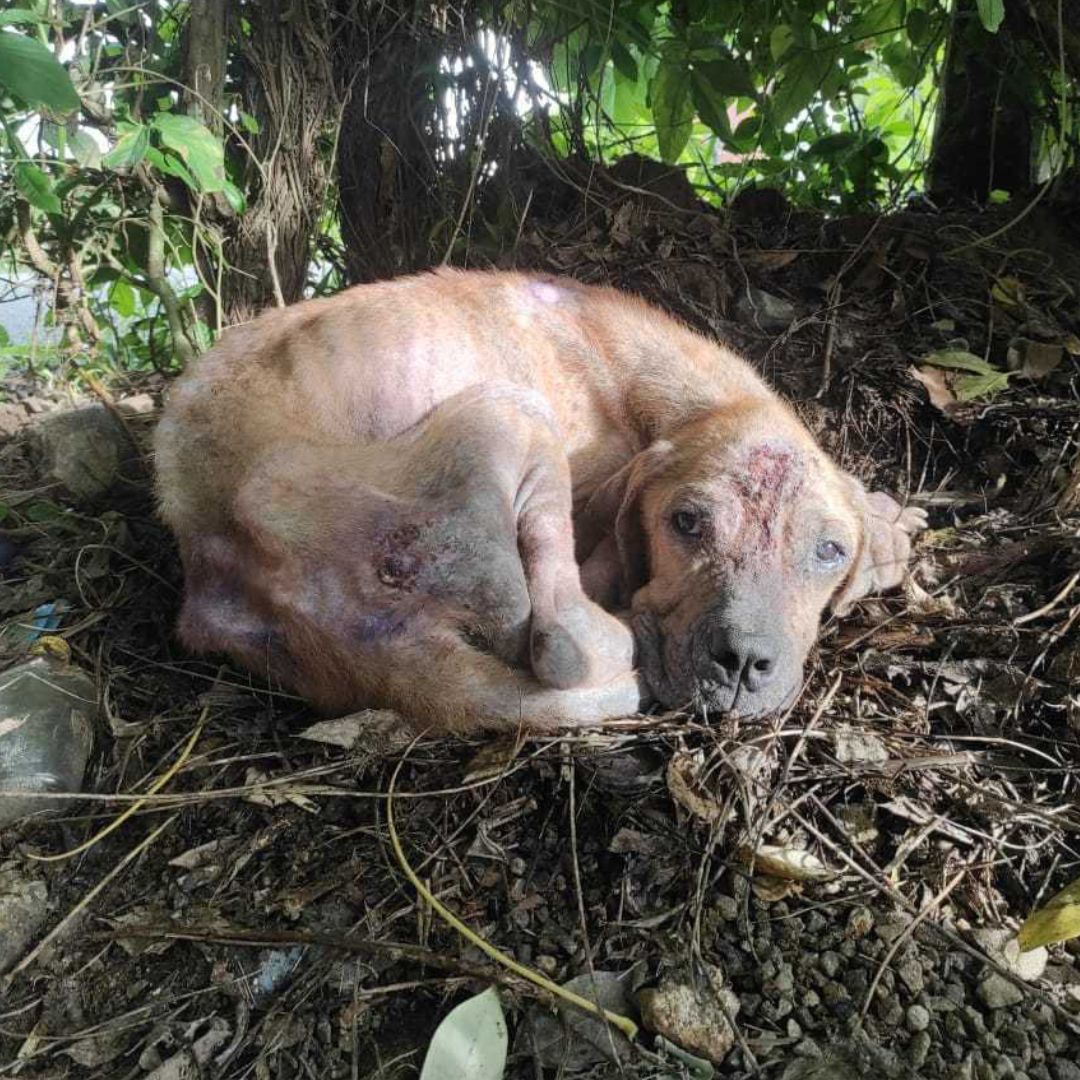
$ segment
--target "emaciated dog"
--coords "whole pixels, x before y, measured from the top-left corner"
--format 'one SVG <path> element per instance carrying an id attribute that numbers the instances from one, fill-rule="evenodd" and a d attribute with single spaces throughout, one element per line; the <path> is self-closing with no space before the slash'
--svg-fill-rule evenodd
<path id="1" fill-rule="evenodd" d="M 156 437 L 161 513 L 178 536 L 186 583 L 179 636 L 193 650 L 226 652 L 251 670 L 271 674 L 326 711 L 384 706 L 435 730 L 585 725 L 634 712 L 647 700 L 755 715 L 781 707 L 794 696 L 824 608 L 841 613 L 855 598 L 899 584 L 922 516 L 838 470 L 791 411 L 742 360 L 635 297 L 566 280 L 502 273 L 443 271 L 347 289 L 335 298 L 302 303 L 232 330 L 175 385 Z"/>

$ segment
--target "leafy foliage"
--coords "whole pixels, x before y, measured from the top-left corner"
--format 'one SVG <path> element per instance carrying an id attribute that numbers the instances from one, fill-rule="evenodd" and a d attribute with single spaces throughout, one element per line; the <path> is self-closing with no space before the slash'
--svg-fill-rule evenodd
<path id="1" fill-rule="evenodd" d="M 797 203 L 831 209 L 879 208 L 918 191 L 926 161 L 949 17 L 947 0 L 852 0 L 840 6 L 817 0 L 535 0 L 464 8 L 469 33 L 401 73 L 401 93 L 426 97 L 426 159 L 470 172 L 470 200 L 501 167 L 485 110 L 492 78 L 501 88 L 499 124 L 509 118 L 542 152 L 585 155 L 610 162 L 630 151 L 652 156 L 683 169 L 704 197 L 723 200 L 751 182 L 783 187 Z M 0 224 L 10 268 L 29 266 L 56 286 L 54 319 L 63 332 L 60 355 L 80 354 L 83 364 L 165 367 L 206 347 L 220 327 L 231 284 L 230 241 L 245 238 L 248 257 L 240 275 L 274 277 L 274 205 L 254 209 L 269 167 L 293 151 L 287 141 L 263 140 L 264 161 L 254 152 L 268 112 L 283 105 L 252 92 L 267 81 L 251 36 L 261 9 L 254 0 L 221 0 L 233 17 L 215 105 L 185 85 L 193 3 L 174 0 L 135 6 L 119 0 L 23 0 L 0 16 L 0 169 L 10 180 L 0 195 Z M 308 291 L 338 287 L 347 277 L 343 248 L 356 241 L 337 212 L 315 209 Z M 963 42 L 972 48 L 1005 25 L 1004 0 L 965 0 L 972 14 Z M 1027 100 L 1053 118 L 1052 95 L 1072 92 L 1054 69 L 1028 73 Z M 429 246 L 451 254 L 469 242 L 467 218 L 454 210 L 430 231 Z M 1072 153 L 1063 122 L 1041 134 L 1046 159 L 1059 170 Z M 434 34 L 440 21 L 418 0 L 400 0 L 394 23 L 420 20 Z M 376 19 L 353 5 L 319 0 L 318 10 L 333 18 Z M 357 67 L 334 57 L 340 102 L 351 94 Z M 337 131 L 326 130 L 318 154 L 324 174 L 337 159 Z M 391 163 L 372 157 L 370 186 L 379 188 Z M 264 267 L 249 261 L 265 247 Z"/>

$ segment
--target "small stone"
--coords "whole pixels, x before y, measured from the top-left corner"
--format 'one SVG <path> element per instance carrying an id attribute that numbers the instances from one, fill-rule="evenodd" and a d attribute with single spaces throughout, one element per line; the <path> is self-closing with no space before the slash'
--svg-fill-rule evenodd
<path id="1" fill-rule="evenodd" d="M 1007 929 L 999 928 L 981 928 L 973 931 L 971 937 L 988 955 L 1021 979 L 1029 982 L 1039 979 L 1044 974 L 1048 960 L 1048 951 L 1041 947 L 1022 952 L 1015 934 Z"/>
<path id="2" fill-rule="evenodd" d="M 912 957 L 900 964 L 897 970 L 899 977 L 913 996 L 922 992 L 925 984 L 923 969 L 918 960 Z"/>
<path id="3" fill-rule="evenodd" d="M 1018 1004 L 1025 998 L 1022 990 L 1009 980 L 995 972 L 991 972 L 978 986 L 976 991 L 980 1001 L 990 1009 L 997 1009 L 1010 1007 Z"/>
<path id="4" fill-rule="evenodd" d="M 830 979 L 834 977 L 840 969 L 841 963 L 841 958 L 839 954 L 830 950 L 821 954 L 819 961 L 819 966 L 822 972 Z"/>
<path id="5" fill-rule="evenodd" d="M 729 922 L 733 922 L 737 921 L 739 913 L 739 906 L 737 901 L 731 896 L 721 895 L 716 898 L 715 905 L 718 913 L 723 920 Z"/>
<path id="6" fill-rule="evenodd" d="M 145 392 L 121 398 L 117 401 L 116 405 L 119 412 L 126 417 L 148 416 L 153 414 L 156 408 L 153 396 Z"/>
<path id="7" fill-rule="evenodd" d="M 932 1045 L 932 1041 L 929 1032 L 924 1030 L 913 1035 L 908 1050 L 910 1060 L 914 1069 L 920 1069 L 926 1060 Z"/>
<path id="8" fill-rule="evenodd" d="M 823 1056 L 822 1050 L 816 1041 L 810 1038 L 805 1038 L 794 1046 L 794 1055 L 809 1059 L 821 1059 Z"/>
<path id="9" fill-rule="evenodd" d="M 535 962 L 538 969 L 546 975 L 551 976 L 558 970 L 558 962 L 556 958 L 548 954 L 542 954 L 536 957 Z"/>
<path id="10" fill-rule="evenodd" d="M 735 305 L 736 314 L 739 320 L 764 331 L 778 333 L 788 329 L 796 317 L 796 310 L 793 303 L 750 285 L 740 293 Z"/>
<path id="11" fill-rule="evenodd" d="M 864 906 L 854 908 L 848 919 L 847 930 L 848 936 L 855 939 L 862 939 L 870 932 L 874 924 L 874 917 L 870 909 Z"/>
<path id="12" fill-rule="evenodd" d="M 1049 1068 L 1050 1073 L 1054 1080 L 1080 1080 L 1080 1066 L 1063 1058 L 1059 1058 L 1050 1063 Z"/>
<path id="13" fill-rule="evenodd" d="M 24 871 L 16 865 L 0 868 L 0 976 L 18 962 L 47 917 L 47 887 L 45 881 L 24 877 Z"/>
<path id="14" fill-rule="evenodd" d="M 735 1035 L 728 1017 L 734 1017 L 740 1008 L 739 999 L 723 985 L 723 976 L 719 969 L 712 968 L 707 970 L 711 987 L 701 987 L 673 981 L 662 983 L 658 988 L 643 990 L 638 997 L 643 1024 L 647 1030 L 663 1036 L 689 1052 L 705 1057 L 717 1065 L 721 1064 L 735 1042 Z"/>
<path id="15" fill-rule="evenodd" d="M 76 503 L 91 504 L 101 499 L 120 477 L 122 465 L 131 452 L 126 433 L 118 420 L 103 405 L 91 405 L 76 409 L 51 413 L 33 425 L 33 449 L 43 476 L 59 485 Z"/>
<path id="16" fill-rule="evenodd" d="M 905 1021 L 909 1030 L 913 1032 L 924 1032 L 929 1026 L 931 1018 L 929 1010 L 923 1006 L 918 1004 L 913 1004 L 907 1008 L 905 1016 Z"/>

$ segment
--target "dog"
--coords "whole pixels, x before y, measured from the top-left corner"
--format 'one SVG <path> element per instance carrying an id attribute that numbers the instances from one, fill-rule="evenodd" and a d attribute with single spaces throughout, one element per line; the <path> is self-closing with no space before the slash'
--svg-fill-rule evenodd
<path id="1" fill-rule="evenodd" d="M 193 651 L 226 653 L 250 670 L 271 675 L 326 712 L 372 707 L 391 708 L 430 730 L 548 729 L 629 715 L 650 702 L 759 716 L 792 701 L 825 609 L 841 614 L 860 597 L 899 585 L 924 513 L 864 487 L 832 462 L 793 412 L 742 359 L 631 294 L 563 279 L 504 272 L 443 270 L 372 284 L 268 313 L 230 331 L 174 384 L 155 437 L 159 511 L 177 536 L 186 582 L 178 636 Z"/>

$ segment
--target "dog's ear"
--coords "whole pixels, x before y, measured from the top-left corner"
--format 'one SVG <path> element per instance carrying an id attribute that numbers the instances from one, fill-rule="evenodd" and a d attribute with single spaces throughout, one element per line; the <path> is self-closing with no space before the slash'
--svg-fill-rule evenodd
<path id="1" fill-rule="evenodd" d="M 639 453 L 601 485 L 591 497 L 583 513 L 583 527 L 595 540 L 599 531 L 609 532 L 613 523 L 622 572 L 621 600 L 627 607 L 633 594 L 647 582 L 649 577 L 648 544 L 640 513 L 640 497 L 648 481 L 656 476 L 673 451 L 673 445 L 665 440 L 659 440 Z"/>
<path id="2" fill-rule="evenodd" d="M 844 615 L 856 601 L 869 594 L 884 591 L 900 585 L 904 578 L 911 552 L 911 540 L 914 535 L 926 528 L 927 520 L 925 510 L 910 506 L 904 507 L 885 492 L 867 492 L 861 483 L 852 477 L 846 477 L 861 526 L 861 537 L 851 570 L 832 598 L 830 606 L 834 614 Z"/>

